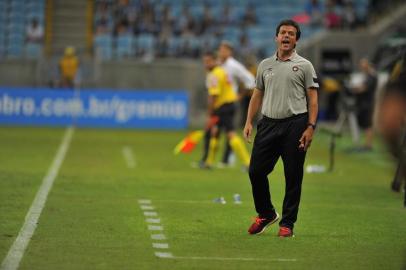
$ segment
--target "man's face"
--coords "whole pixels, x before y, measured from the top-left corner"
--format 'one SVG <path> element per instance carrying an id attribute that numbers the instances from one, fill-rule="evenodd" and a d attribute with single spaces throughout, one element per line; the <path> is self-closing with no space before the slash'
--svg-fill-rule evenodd
<path id="1" fill-rule="evenodd" d="M 290 51 L 294 49 L 296 45 L 297 40 L 296 39 L 297 30 L 294 26 L 286 25 L 282 25 L 279 30 L 278 34 L 275 39 L 277 43 L 278 49 L 280 49 L 283 51 Z"/>
<path id="2" fill-rule="evenodd" d="M 209 71 L 211 70 L 215 67 L 216 63 L 216 59 L 209 55 L 205 55 L 204 57 L 203 55 L 203 63 L 206 70 Z"/>
<path id="3" fill-rule="evenodd" d="M 231 51 L 230 50 L 227 46 L 223 45 L 220 45 L 218 52 L 218 56 L 220 60 L 221 61 L 223 62 L 224 61 L 231 55 Z"/>

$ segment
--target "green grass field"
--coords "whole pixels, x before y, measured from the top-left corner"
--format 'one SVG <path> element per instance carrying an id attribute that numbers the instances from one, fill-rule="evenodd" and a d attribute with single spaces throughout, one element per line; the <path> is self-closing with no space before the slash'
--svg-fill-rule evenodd
<path id="1" fill-rule="evenodd" d="M 20 269 L 266 269 L 405 269 L 406 241 L 406 210 L 402 206 L 402 195 L 390 192 L 389 186 L 394 170 L 391 160 L 379 146 L 371 153 L 348 154 L 344 150 L 351 145 L 348 138 L 338 139 L 336 166 L 334 173 L 305 174 L 301 205 L 295 229 L 296 238 L 282 239 L 275 237 L 279 226 L 273 225 L 263 235 L 251 236 L 247 234 L 247 229 L 255 215 L 248 176 L 239 167 L 207 171 L 191 168 L 190 163 L 199 159 L 200 147 L 190 155 L 172 155 L 173 147 L 187 132 L 86 129 L 76 129 L 63 163 L 48 197 L 37 227 L 20 263 Z M 19 233 L 28 210 L 56 154 L 65 132 L 64 128 L 29 128 L 1 127 L 0 133 L 0 257 L 2 261 Z M 328 136 L 317 133 L 305 164 L 328 164 Z M 284 179 L 280 162 L 270 178 L 274 203 L 280 213 L 284 189 Z M 150 200 L 154 210 L 160 220 L 160 224 L 148 224 L 140 203 L 141 199 Z M 123 148 L 132 150 L 135 168 L 129 168 L 123 155 Z M 232 202 L 234 193 L 240 194 L 243 203 L 239 205 Z M 166 240 L 152 240 L 151 233 L 166 235 Z M 158 258 L 154 252 L 170 253 L 174 258 Z M 167 243 L 168 249 L 153 248 L 152 243 Z M 160 225 L 164 231 L 150 231 L 147 225 Z M 226 199 L 226 204 L 213 203 L 213 199 L 222 196 Z"/>

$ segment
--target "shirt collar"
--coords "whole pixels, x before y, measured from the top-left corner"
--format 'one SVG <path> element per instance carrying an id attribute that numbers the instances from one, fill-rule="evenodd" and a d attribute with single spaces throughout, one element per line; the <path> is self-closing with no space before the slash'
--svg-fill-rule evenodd
<path id="1" fill-rule="evenodd" d="M 289 61 L 293 61 L 294 59 L 297 55 L 296 50 L 294 50 L 290 57 L 284 61 L 283 62 Z M 278 51 L 276 51 L 274 55 L 274 59 L 277 61 L 279 61 L 278 54 L 277 56 Z"/>

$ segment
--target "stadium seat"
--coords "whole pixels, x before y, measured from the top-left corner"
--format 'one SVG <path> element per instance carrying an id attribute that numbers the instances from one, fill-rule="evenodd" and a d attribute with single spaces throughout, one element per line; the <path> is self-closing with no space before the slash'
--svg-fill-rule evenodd
<path id="1" fill-rule="evenodd" d="M 232 43 L 233 44 L 238 44 L 239 40 L 240 37 L 242 33 L 240 28 L 238 27 L 225 27 L 223 31 L 223 39 L 224 39 Z"/>
<path id="2" fill-rule="evenodd" d="M 26 58 L 32 59 L 36 59 L 40 57 L 42 53 L 42 46 L 41 44 L 31 43 L 27 43 L 25 47 L 25 54 Z"/>
<path id="3" fill-rule="evenodd" d="M 11 32 L 8 36 L 8 43 L 13 44 L 23 44 L 25 39 L 25 34 L 21 32 Z"/>
<path id="4" fill-rule="evenodd" d="M 0 57 L 4 56 L 6 53 L 6 45 L 5 47 L 6 40 L 4 36 L 0 34 Z"/>
<path id="5" fill-rule="evenodd" d="M 21 58 L 19 57 L 23 56 L 23 46 L 19 44 L 11 44 L 9 43 L 6 48 L 7 53 L 7 57 L 12 58 Z"/>
<path id="6" fill-rule="evenodd" d="M 136 54 L 138 55 L 142 55 L 146 53 L 153 53 L 155 50 L 155 45 L 156 41 L 154 36 L 151 34 L 144 33 L 139 35 L 136 42 Z"/>
<path id="7" fill-rule="evenodd" d="M 126 35 L 119 35 L 116 40 L 116 54 L 117 58 L 122 59 L 120 58 L 128 57 L 133 55 L 133 39 L 132 35 L 128 34 L 124 34 Z"/>
<path id="8" fill-rule="evenodd" d="M 167 52 L 168 56 L 177 56 L 181 46 L 182 42 L 181 38 L 175 36 L 171 36 L 168 41 L 168 50 Z"/>
<path id="9" fill-rule="evenodd" d="M 105 34 L 107 35 L 98 35 L 94 37 L 94 48 L 96 57 L 103 60 L 108 60 L 112 58 L 112 50 L 113 40 L 111 36 L 112 35 Z"/>

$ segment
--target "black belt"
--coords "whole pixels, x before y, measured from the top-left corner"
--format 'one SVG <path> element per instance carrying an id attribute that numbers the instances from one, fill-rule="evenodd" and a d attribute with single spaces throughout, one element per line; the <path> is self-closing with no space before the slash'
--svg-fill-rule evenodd
<path id="1" fill-rule="evenodd" d="M 304 113 L 298 114 L 290 116 L 290 117 L 279 119 L 271 118 L 264 115 L 262 119 L 266 122 L 283 122 L 292 120 L 300 118 L 308 115 L 308 113 L 306 112 Z"/>

